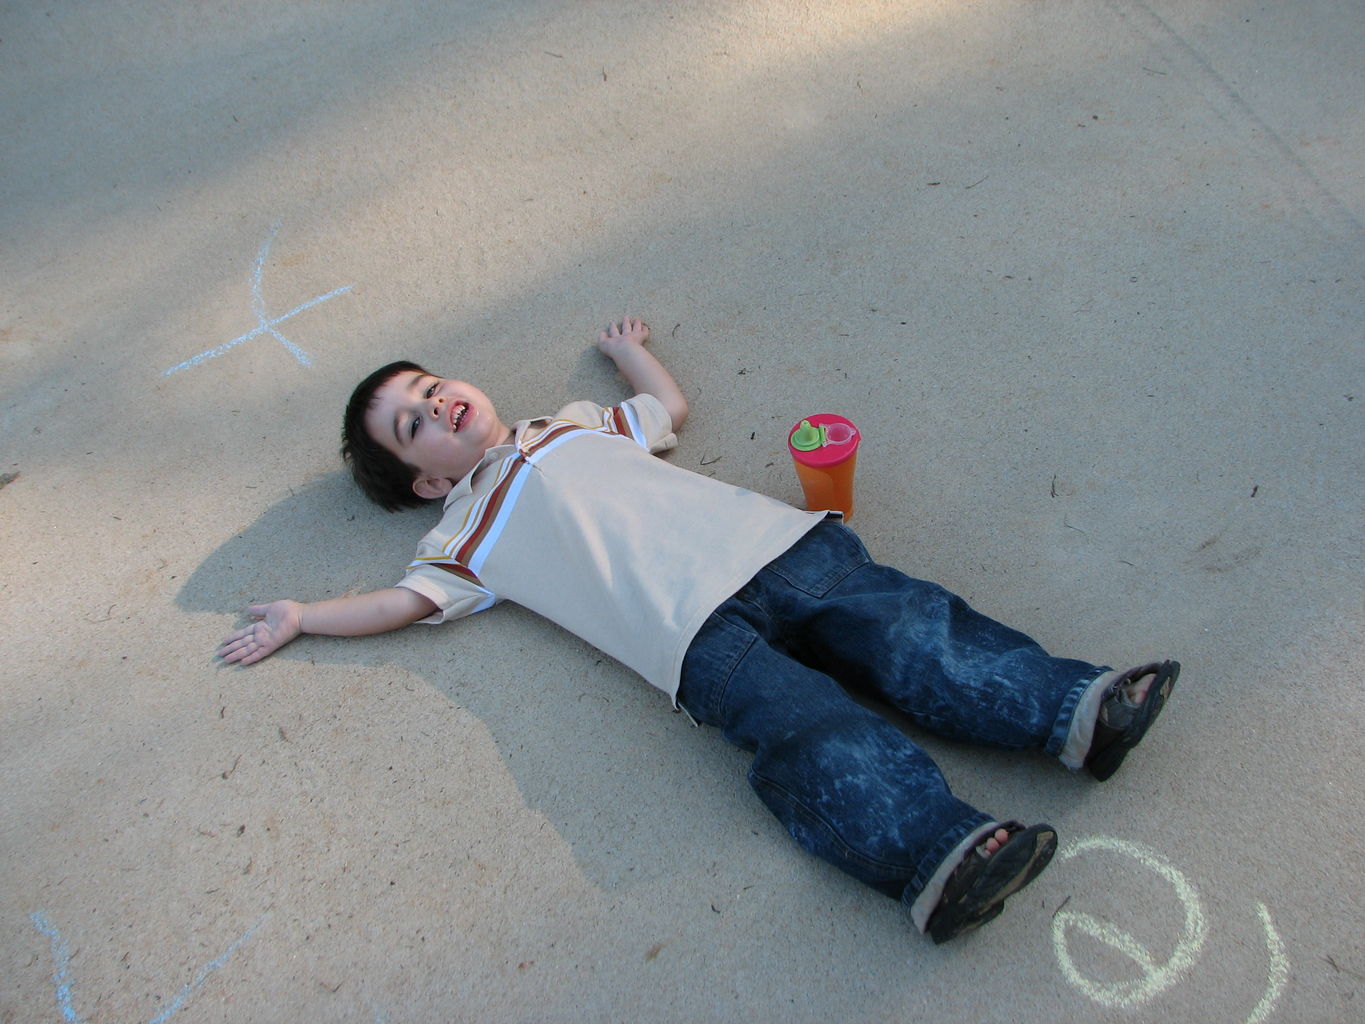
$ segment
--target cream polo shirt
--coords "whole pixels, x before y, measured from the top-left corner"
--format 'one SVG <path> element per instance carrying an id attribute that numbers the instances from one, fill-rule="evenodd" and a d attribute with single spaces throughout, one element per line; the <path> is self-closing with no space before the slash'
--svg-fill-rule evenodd
<path id="1" fill-rule="evenodd" d="M 422 622 L 435 623 L 481 611 L 506 598 L 540 614 L 625 664 L 675 700 L 684 653 L 709 613 L 820 521 L 826 513 L 807 513 L 772 498 L 681 469 L 651 454 L 677 446 L 668 412 L 654 396 L 642 395 L 608 408 L 584 401 L 567 405 L 553 417 L 517 422 L 512 444 L 490 448 L 479 465 L 448 494 L 441 522 L 422 541 L 400 584 L 432 600 L 439 610 Z"/>

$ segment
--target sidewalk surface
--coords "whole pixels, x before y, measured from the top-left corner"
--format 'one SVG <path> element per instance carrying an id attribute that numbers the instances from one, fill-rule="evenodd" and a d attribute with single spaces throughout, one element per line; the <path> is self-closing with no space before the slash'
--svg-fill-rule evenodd
<path id="1" fill-rule="evenodd" d="M 1362 534 L 1365 282 L 1365 7 L 1354 0 L 1109 0 L 1105 2 L 741 0 L 310 3 L 49 2 L 0 5 L 0 664 L 0 1022 L 407 1021 L 1351 1021 L 1365 1013 Z M 949 587 L 1062 654 L 1120 666 L 1177 656 L 1186 669 L 1163 720 L 1110 783 L 1094 784 L 1037 755 L 980 751 L 924 737 L 960 796 L 997 816 L 1054 823 L 1063 844 L 1054 865 L 985 930 L 942 948 L 915 933 L 896 905 L 798 851 L 745 786 L 746 758 L 612 661 L 512 605 L 452 625 L 360 640 L 305 638 L 253 669 L 223 668 L 211 655 L 253 600 L 330 596 L 394 583 L 433 513 L 385 514 L 366 505 L 337 462 L 340 411 L 352 384 L 380 363 L 407 356 L 483 386 L 510 421 L 582 397 L 618 401 L 625 387 L 591 341 L 625 312 L 643 316 L 693 406 L 675 463 L 799 503 L 784 433 L 803 414 L 837 410 L 863 429 L 856 525 L 876 557 Z"/>

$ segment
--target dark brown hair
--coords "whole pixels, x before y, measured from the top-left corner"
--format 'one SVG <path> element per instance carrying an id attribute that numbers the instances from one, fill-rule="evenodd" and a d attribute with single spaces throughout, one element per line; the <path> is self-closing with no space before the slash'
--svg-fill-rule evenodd
<path id="1" fill-rule="evenodd" d="M 405 463 L 371 436 L 365 426 L 365 417 L 379 389 L 398 374 L 412 371 L 427 374 L 422 367 L 409 361 L 396 361 L 379 368 L 358 384 L 352 394 L 345 410 L 342 432 L 341 458 L 348 464 L 355 481 L 368 498 L 390 512 L 421 505 L 427 502 L 412 490 L 412 485 L 418 474 L 417 467 Z"/>

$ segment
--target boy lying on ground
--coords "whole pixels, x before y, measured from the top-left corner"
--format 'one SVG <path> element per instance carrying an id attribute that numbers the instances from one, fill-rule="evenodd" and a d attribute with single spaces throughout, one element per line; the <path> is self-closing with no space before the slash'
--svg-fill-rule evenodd
<path id="1" fill-rule="evenodd" d="M 345 413 L 342 453 L 364 493 L 388 510 L 442 498 L 445 510 L 396 587 L 313 603 L 278 600 L 247 609 L 254 622 L 228 636 L 217 653 L 227 662 L 252 665 L 303 634 L 364 635 L 469 615 L 506 598 L 544 615 L 635 670 L 693 717 L 753 754 L 749 783 L 801 846 L 905 905 L 916 926 L 940 943 L 987 922 L 1046 866 L 1057 845 L 1052 827 L 997 820 L 953 797 L 935 763 L 903 731 L 850 695 L 873 695 L 935 734 L 1002 748 L 1039 748 L 1070 768 L 1108 779 L 1161 711 L 1180 669 L 1167 660 L 1124 671 L 1051 656 L 1029 637 L 980 614 L 945 589 L 876 563 L 835 513 L 802 510 L 669 464 L 652 454 L 675 446 L 689 406 L 673 377 L 645 347 L 649 326 L 629 317 L 599 334 L 598 346 L 619 368 L 635 395 L 606 409 L 584 400 L 508 428 L 480 389 L 402 361 L 383 367 L 357 386 Z"/>

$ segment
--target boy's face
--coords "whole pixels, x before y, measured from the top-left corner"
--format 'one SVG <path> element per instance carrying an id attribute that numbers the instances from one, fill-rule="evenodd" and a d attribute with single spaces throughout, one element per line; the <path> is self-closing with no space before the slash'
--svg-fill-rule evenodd
<path id="1" fill-rule="evenodd" d="M 380 386 L 365 416 L 365 429 L 373 439 L 405 463 L 418 469 L 412 488 L 421 498 L 443 498 L 455 484 L 477 466 L 488 448 L 509 442 L 511 431 L 500 422 L 489 398 L 470 383 L 404 370 Z"/>

